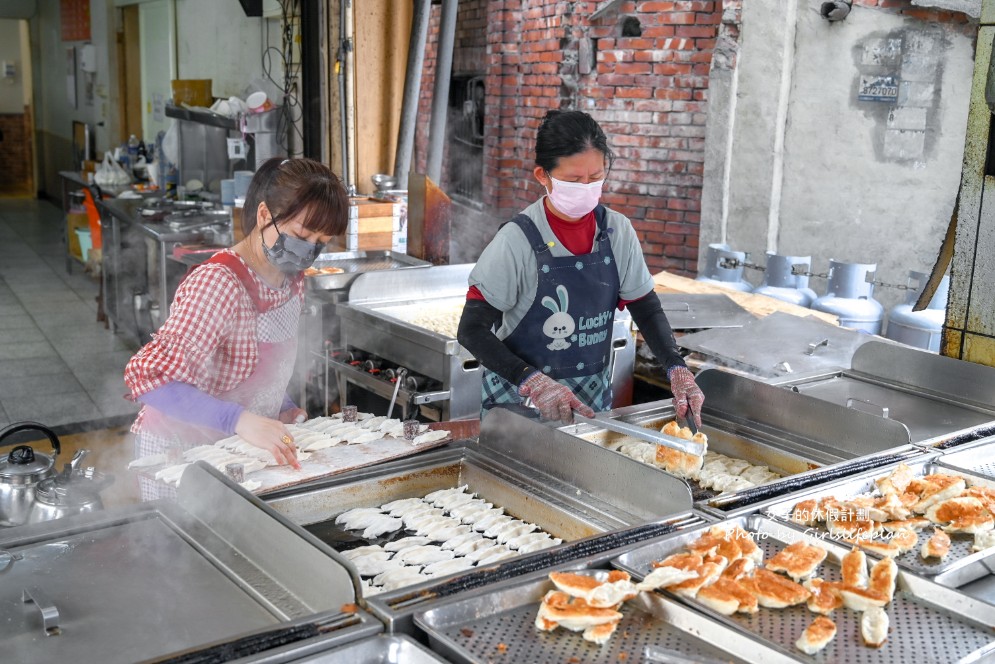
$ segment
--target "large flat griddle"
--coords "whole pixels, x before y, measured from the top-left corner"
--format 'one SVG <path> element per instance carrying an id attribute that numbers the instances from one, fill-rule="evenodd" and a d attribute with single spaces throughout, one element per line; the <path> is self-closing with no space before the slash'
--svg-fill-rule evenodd
<path id="1" fill-rule="evenodd" d="M 355 602 L 355 586 L 342 564 L 328 564 L 331 551 L 205 466 L 188 468 L 177 503 L 161 501 L 123 509 L 89 514 L 3 531 L 0 547 L 14 557 L 0 582 L 0 647 L 7 662 L 132 662 L 165 657 L 256 637 L 261 650 L 324 632 L 344 643 L 382 630 L 365 612 L 342 613 L 342 605 Z M 42 609 L 48 609 L 49 633 L 43 628 Z M 283 633 L 283 638 L 269 639 L 259 636 L 271 632 Z M 23 600 L 25 590 L 36 600 L 32 604 Z"/>

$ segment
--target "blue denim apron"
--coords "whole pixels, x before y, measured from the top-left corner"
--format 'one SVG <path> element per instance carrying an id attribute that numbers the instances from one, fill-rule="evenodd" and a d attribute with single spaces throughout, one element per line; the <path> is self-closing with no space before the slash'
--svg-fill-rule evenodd
<path id="1" fill-rule="evenodd" d="M 618 301 L 620 282 L 607 227 L 605 208 L 600 205 L 594 210 L 598 231 L 590 255 L 553 257 L 534 222 L 524 213 L 510 221 L 521 228 L 535 253 L 537 265 L 537 288 L 532 306 L 504 343 L 517 356 L 572 390 L 579 400 L 597 412 L 611 409 L 610 358 L 614 314 Z M 482 376 L 482 416 L 493 407 L 507 408 L 527 417 L 538 418 L 538 411 L 524 405 L 524 399 L 518 393 L 518 387 L 485 367 Z"/>

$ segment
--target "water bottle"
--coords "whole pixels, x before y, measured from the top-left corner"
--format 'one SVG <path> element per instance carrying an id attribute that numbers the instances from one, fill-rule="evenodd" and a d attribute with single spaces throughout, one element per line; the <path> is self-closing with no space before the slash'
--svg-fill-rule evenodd
<path id="1" fill-rule="evenodd" d="M 131 164 L 133 165 L 137 163 L 140 142 L 136 135 L 132 134 L 127 141 L 127 150 Z"/>

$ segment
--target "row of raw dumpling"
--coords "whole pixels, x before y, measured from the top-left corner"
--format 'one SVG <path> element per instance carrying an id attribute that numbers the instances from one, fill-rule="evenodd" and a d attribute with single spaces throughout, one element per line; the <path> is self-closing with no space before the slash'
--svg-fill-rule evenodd
<path id="1" fill-rule="evenodd" d="M 526 523 L 504 514 L 503 509 L 468 494 L 465 486 L 433 492 L 422 498 L 408 498 L 390 502 L 378 508 L 355 508 L 339 515 L 334 521 L 349 530 L 363 530 L 363 538 L 370 539 L 405 528 L 421 536 L 430 537 L 437 541 L 444 541 L 474 532 L 482 533 L 484 537 L 499 539 L 500 543 L 509 542 L 514 549 L 525 548 L 524 553 L 560 543 L 546 533 L 533 533 L 539 526 Z"/>
<path id="2" fill-rule="evenodd" d="M 506 515 L 502 509 L 466 493 L 466 486 L 433 492 L 424 498 L 410 498 L 393 501 L 378 508 L 358 508 L 342 514 L 335 520 L 348 529 L 364 529 L 364 537 L 371 537 L 389 525 L 394 531 L 403 527 L 413 531 L 416 535 L 391 542 L 382 547 L 374 545 L 351 550 L 345 554 L 350 557 L 363 577 L 373 576 L 373 585 L 389 589 L 423 581 L 427 577 L 445 575 L 468 569 L 477 564 L 489 564 L 517 555 L 556 545 L 562 541 L 542 532 L 534 532 L 539 528 Z M 420 577 L 410 570 L 417 566 Z"/>

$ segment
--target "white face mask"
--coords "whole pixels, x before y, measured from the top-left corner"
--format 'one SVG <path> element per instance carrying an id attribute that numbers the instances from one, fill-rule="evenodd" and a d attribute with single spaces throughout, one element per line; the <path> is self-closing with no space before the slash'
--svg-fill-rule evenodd
<path id="1" fill-rule="evenodd" d="M 604 179 L 585 184 L 581 183 L 567 182 L 556 179 L 550 175 L 553 187 L 552 191 L 547 190 L 551 202 L 554 208 L 568 217 L 575 218 L 583 217 L 594 209 L 600 200 Z"/>

